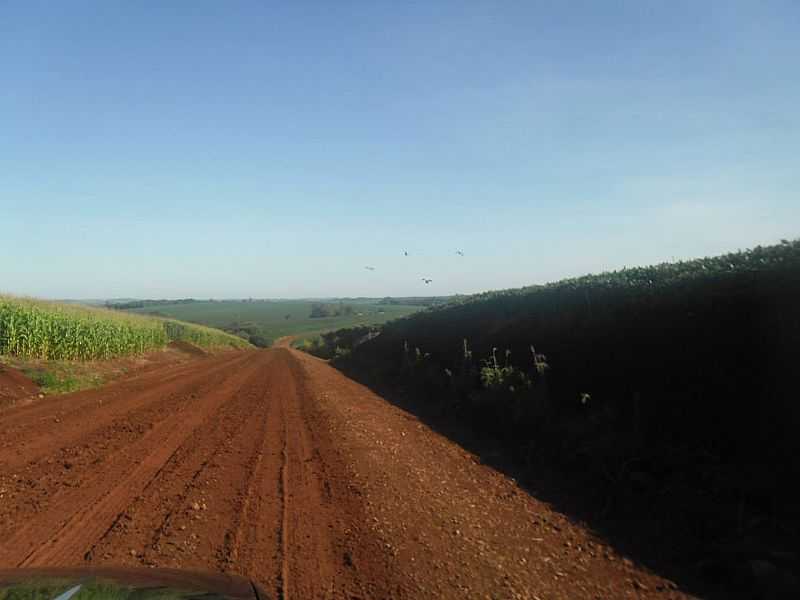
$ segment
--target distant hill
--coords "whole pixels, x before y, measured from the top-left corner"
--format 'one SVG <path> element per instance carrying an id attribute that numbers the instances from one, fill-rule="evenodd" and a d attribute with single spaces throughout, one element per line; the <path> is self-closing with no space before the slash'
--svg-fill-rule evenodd
<path id="1" fill-rule="evenodd" d="M 143 308 L 154 306 L 190 304 L 198 301 L 191 298 L 185 299 L 172 299 L 150 300 L 126 300 L 128 301 L 110 300 L 105 302 L 105 306 L 112 309 L 123 310 Z"/>
<path id="2" fill-rule="evenodd" d="M 268 346 L 276 339 L 286 336 L 306 337 L 345 327 L 378 325 L 416 312 L 426 307 L 406 304 L 381 304 L 379 299 L 345 300 L 261 300 L 248 298 L 235 300 L 212 300 L 184 299 L 179 301 L 161 300 L 141 300 L 113 305 L 118 311 L 173 318 L 218 328 L 248 340 L 254 345 Z"/>

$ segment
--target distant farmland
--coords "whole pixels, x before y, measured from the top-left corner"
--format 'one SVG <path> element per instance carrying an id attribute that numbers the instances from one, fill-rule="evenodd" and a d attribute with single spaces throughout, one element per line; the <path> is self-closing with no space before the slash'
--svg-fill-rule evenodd
<path id="1" fill-rule="evenodd" d="M 147 303 L 142 307 L 126 309 L 126 312 L 174 318 L 217 328 L 246 337 L 258 345 L 266 345 L 283 336 L 294 335 L 300 338 L 308 338 L 322 332 L 361 325 L 383 324 L 388 321 L 409 315 L 421 310 L 425 306 L 388 303 L 381 303 L 376 299 L 336 300 L 275 300 L 177 301 L 173 303 Z M 339 312 L 336 316 L 311 317 L 313 307 L 320 304 Z"/>

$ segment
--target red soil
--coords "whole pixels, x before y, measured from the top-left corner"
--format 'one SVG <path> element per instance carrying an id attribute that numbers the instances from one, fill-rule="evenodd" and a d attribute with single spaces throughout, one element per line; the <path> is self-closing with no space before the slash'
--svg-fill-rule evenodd
<path id="1" fill-rule="evenodd" d="M 286 347 L 208 357 L 154 368 L 96 390 L 55 397 L 0 412 L 0 568 L 83 565 L 100 566 L 150 566 L 199 569 L 244 575 L 258 581 L 271 597 L 283 598 L 589 598 L 684 597 L 674 585 L 624 559 L 603 541 L 519 488 L 514 481 L 479 463 L 472 455 L 321 361 Z"/>
<path id="2" fill-rule="evenodd" d="M 0 408 L 37 395 L 39 392 L 39 387 L 20 371 L 0 364 Z"/>

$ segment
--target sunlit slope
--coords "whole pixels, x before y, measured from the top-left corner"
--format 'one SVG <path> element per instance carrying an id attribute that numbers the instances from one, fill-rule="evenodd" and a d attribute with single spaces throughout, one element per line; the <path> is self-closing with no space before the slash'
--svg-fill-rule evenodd
<path id="1" fill-rule="evenodd" d="M 127 314 L 103 309 L 6 296 L 0 296 L 0 353 L 28 358 L 64 360 L 94 360 L 141 353 L 163 347 L 171 341 L 186 341 L 205 347 L 229 346 L 234 347 L 248 347 L 248 343 L 239 338 L 214 329 L 173 320 Z"/>

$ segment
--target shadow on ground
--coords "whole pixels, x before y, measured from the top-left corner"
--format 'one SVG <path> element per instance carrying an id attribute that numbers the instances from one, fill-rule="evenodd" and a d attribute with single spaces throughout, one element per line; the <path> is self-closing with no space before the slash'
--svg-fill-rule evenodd
<path id="1" fill-rule="evenodd" d="M 629 495 L 610 506 L 594 482 L 578 470 L 558 470 L 540 461 L 524 465 L 514 461 L 500 440 L 477 436 L 469 427 L 446 418 L 436 406 L 416 400 L 407 390 L 378 382 L 355 370 L 342 369 L 346 374 L 396 406 L 414 415 L 428 426 L 477 456 L 481 462 L 514 479 L 526 491 L 605 540 L 622 554 L 653 572 L 674 582 L 685 594 L 709 600 L 747 599 L 772 600 L 800 597 L 800 564 L 794 542 L 768 522 L 747 536 L 735 532 L 721 537 L 725 543 L 708 544 L 699 540 L 697 529 L 702 531 L 706 522 L 713 522 L 722 508 L 702 499 L 694 489 L 673 490 L 668 500 L 653 501 L 652 495 Z M 691 518 L 675 519 L 675 511 L 663 509 L 667 502 L 679 504 L 683 515 L 689 513 Z"/>

